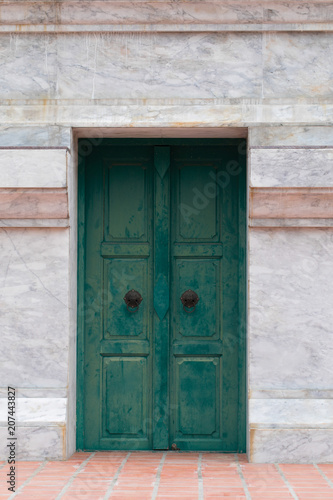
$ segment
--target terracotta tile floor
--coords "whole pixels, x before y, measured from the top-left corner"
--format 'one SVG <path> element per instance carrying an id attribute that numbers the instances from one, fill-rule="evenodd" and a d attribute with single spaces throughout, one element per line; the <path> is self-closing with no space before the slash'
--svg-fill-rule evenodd
<path id="1" fill-rule="evenodd" d="M 209 453 L 151 452 L 98 452 L 94 453 L 75 453 L 67 462 L 17 462 L 17 484 L 15 493 L 8 494 L 6 485 L 8 466 L 4 461 L 0 465 L 0 499 L 39 500 L 104 500 L 108 499 L 121 500 L 209 500 L 225 498 L 232 499 L 289 499 L 314 500 L 333 499 L 333 464 L 307 465 L 283 464 L 249 464 L 245 455 Z"/>

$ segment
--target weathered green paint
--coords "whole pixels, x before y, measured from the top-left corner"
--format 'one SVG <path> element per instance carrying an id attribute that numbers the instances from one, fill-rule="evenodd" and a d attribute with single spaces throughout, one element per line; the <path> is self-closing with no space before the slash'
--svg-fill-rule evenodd
<path id="1" fill-rule="evenodd" d="M 244 451 L 245 447 L 245 264 L 245 165 L 238 153 L 239 141 L 202 140 L 106 140 L 79 165 L 79 311 L 79 323 L 78 358 L 78 447 L 84 449 L 168 449 L 174 442 L 180 449 L 199 450 Z M 123 297 L 129 289 L 137 289 L 144 298 L 137 313 L 128 312 Z M 193 314 L 184 312 L 180 295 L 189 288 L 197 292 L 200 299 Z"/>
<path id="2" fill-rule="evenodd" d="M 237 412 L 238 408 L 237 349 L 228 352 L 225 342 L 230 335 L 237 335 L 237 270 L 238 266 L 237 241 L 237 194 L 235 187 L 235 177 L 227 176 L 226 165 L 234 158 L 235 152 L 234 148 L 204 147 L 191 146 L 187 148 L 175 147 L 173 156 L 172 231 L 172 263 L 173 285 L 171 294 L 173 302 L 172 313 L 173 326 L 171 330 L 171 405 L 172 409 L 170 431 L 172 440 L 180 449 L 237 450 Z M 194 313 L 189 314 L 183 310 L 180 296 L 187 288 L 196 291 L 200 299 Z"/>

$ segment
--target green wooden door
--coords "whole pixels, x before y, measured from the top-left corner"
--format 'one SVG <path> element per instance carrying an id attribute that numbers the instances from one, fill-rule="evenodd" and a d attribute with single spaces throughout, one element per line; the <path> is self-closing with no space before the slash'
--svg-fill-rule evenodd
<path id="1" fill-rule="evenodd" d="M 190 141 L 115 141 L 109 140 L 94 149 L 81 166 L 79 197 L 80 245 L 79 278 L 82 284 L 79 305 L 82 335 L 79 339 L 78 441 L 83 449 L 168 449 L 174 444 L 182 450 L 244 451 L 243 372 L 243 344 L 240 340 L 240 246 L 240 190 L 242 171 L 238 144 L 224 145 L 220 142 Z M 138 308 L 127 308 L 123 297 L 130 290 L 137 290 L 143 299 Z M 195 307 L 184 307 L 180 297 L 188 290 L 194 291 L 199 300 Z"/>

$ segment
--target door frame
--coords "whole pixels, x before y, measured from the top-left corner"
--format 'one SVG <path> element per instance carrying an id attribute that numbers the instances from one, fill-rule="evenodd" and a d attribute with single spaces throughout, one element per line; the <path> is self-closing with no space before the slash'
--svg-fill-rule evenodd
<path id="1" fill-rule="evenodd" d="M 238 385 L 239 389 L 238 398 L 238 453 L 246 453 L 247 407 L 247 383 L 246 356 L 247 348 L 246 343 L 247 321 L 247 166 L 247 138 L 232 139 L 208 138 L 110 138 L 98 139 L 91 137 L 80 137 L 77 144 L 78 150 L 78 218 L 77 227 L 78 231 L 77 248 L 77 357 L 76 412 L 76 450 L 84 449 L 84 329 L 84 279 L 85 245 L 86 234 L 85 225 L 85 160 L 92 148 L 109 145 L 147 145 L 156 146 L 181 145 L 188 146 L 192 144 L 210 146 L 208 145 L 220 146 L 237 145 L 239 153 L 239 165 L 241 169 L 239 176 L 238 223 L 239 247 L 238 290 L 238 310 L 239 314 L 238 327 Z"/>

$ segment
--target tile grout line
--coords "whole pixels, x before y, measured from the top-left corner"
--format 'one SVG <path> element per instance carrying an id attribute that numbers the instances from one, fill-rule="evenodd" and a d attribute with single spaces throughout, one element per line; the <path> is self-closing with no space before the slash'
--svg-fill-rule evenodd
<path id="1" fill-rule="evenodd" d="M 198 481 L 199 489 L 198 496 L 198 500 L 204 500 L 203 478 L 202 473 L 202 453 L 199 453 L 198 460 Z"/>
<path id="2" fill-rule="evenodd" d="M 71 485 L 74 481 L 77 476 L 82 469 L 91 459 L 95 454 L 96 452 L 92 453 L 91 453 L 87 459 L 83 462 L 81 464 L 78 468 L 70 478 L 66 484 L 57 496 L 55 500 L 60 500 L 67 491 Z"/>
<path id="3" fill-rule="evenodd" d="M 323 478 L 324 478 L 331 488 L 333 488 L 333 483 L 327 476 L 320 468 L 316 463 L 313 463 L 313 466 L 316 468 Z"/>
<path id="4" fill-rule="evenodd" d="M 167 452 L 164 452 L 161 459 L 156 475 L 155 483 L 153 491 L 151 500 L 155 500 L 157 497 L 157 495 L 159 487 L 160 482 L 161 474 L 163 467 L 167 454 Z"/>
<path id="5" fill-rule="evenodd" d="M 287 487 L 290 493 L 295 500 L 298 500 L 299 498 L 295 492 L 294 491 L 288 480 L 284 474 L 280 467 L 276 462 L 275 464 L 274 464 L 279 473 Z"/>
<path id="6" fill-rule="evenodd" d="M 108 500 L 112 491 L 121 472 L 131 454 L 131 452 L 128 452 L 126 456 L 121 463 L 116 472 L 105 494 L 103 498 L 103 500 Z"/>
<path id="7" fill-rule="evenodd" d="M 8 499 L 9 500 L 11 500 L 15 498 L 23 489 L 27 484 L 29 484 L 32 479 L 45 467 L 48 462 L 46 459 L 24 482 Z"/>
<path id="8" fill-rule="evenodd" d="M 236 452 L 234 455 L 236 460 L 237 470 L 241 480 L 246 497 L 249 500 L 251 500 L 251 496 L 245 479 L 242 471 L 241 466 L 239 462 L 238 455 Z"/>

